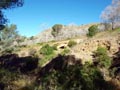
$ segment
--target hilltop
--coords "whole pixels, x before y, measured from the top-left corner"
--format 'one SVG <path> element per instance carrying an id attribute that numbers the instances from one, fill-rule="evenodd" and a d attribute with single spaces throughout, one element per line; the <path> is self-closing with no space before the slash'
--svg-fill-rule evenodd
<path id="1" fill-rule="evenodd" d="M 63 26 L 62 29 L 61 29 L 59 34 L 55 37 L 51 34 L 52 30 L 52 27 L 48 29 L 44 30 L 40 33 L 37 35 L 30 37 L 30 39 L 26 40 L 21 44 L 26 45 L 27 44 L 28 45 L 38 43 L 47 42 L 52 41 L 65 40 L 70 38 L 74 38 L 84 36 L 88 33 L 88 28 L 93 25 L 99 25 L 99 29 L 103 30 L 105 27 L 102 25 L 98 23 L 90 23 L 92 24 L 80 25 L 81 26 L 77 25 L 71 25 L 73 24 L 67 25 L 61 25 Z"/>

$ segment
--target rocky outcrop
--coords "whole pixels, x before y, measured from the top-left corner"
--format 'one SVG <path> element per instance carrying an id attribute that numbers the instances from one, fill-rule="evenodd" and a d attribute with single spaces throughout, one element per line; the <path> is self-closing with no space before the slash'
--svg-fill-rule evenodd
<path id="1" fill-rule="evenodd" d="M 69 38 L 80 37 L 82 35 L 86 35 L 88 32 L 88 28 L 92 25 L 96 25 L 94 24 L 86 24 L 88 25 L 83 25 L 79 26 L 75 25 L 71 25 L 63 26 L 63 27 L 58 35 L 55 37 L 51 34 L 52 28 L 50 28 L 41 32 L 41 33 L 33 37 L 35 38 L 32 40 L 27 40 L 22 43 L 22 45 L 29 45 L 37 43 L 46 42 L 51 41 L 55 40 L 53 41 L 64 40 Z M 100 26 L 99 28 L 101 29 Z"/>
<path id="2" fill-rule="evenodd" d="M 87 39 L 79 44 L 72 48 L 71 53 L 71 54 L 77 56 L 75 57 L 80 58 L 84 61 L 83 62 L 92 60 L 93 56 L 93 52 L 96 51 L 99 46 L 104 47 L 106 47 L 109 53 L 109 55 L 113 55 L 116 51 L 117 53 L 119 46 L 118 39 L 116 36 L 115 38 L 111 37 L 112 38 L 108 37 L 110 38 L 106 38 L 92 39 Z"/>

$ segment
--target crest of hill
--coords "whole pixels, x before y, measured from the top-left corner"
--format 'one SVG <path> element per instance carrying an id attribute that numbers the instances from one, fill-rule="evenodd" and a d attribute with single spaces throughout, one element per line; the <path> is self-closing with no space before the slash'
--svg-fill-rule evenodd
<path id="1" fill-rule="evenodd" d="M 100 23 L 90 23 L 92 24 L 80 25 L 81 26 L 75 25 L 63 25 L 63 26 L 58 35 L 55 37 L 51 34 L 52 28 L 52 27 L 43 31 L 37 35 L 33 37 L 35 38 L 27 40 L 24 42 L 20 44 L 22 45 L 29 45 L 39 43 L 53 41 L 57 41 L 69 39 L 74 38 L 78 38 L 82 36 L 86 36 L 86 35 L 88 32 L 88 28 L 93 25 L 98 25 L 100 30 L 103 30 L 104 29 L 104 25 L 103 27 Z"/>
<path id="2" fill-rule="evenodd" d="M 35 39 L 37 43 L 42 42 L 46 42 L 54 40 L 56 41 L 57 40 L 65 40 L 66 39 L 78 37 L 82 35 L 86 35 L 88 31 L 88 28 L 93 25 L 97 25 L 99 23 L 91 23 L 93 24 L 88 24 L 79 26 L 75 25 L 69 25 L 65 26 L 63 25 L 62 29 L 61 29 L 59 34 L 55 37 L 51 34 L 52 28 L 50 28 L 46 30 L 45 30 L 39 34 L 35 36 Z"/>

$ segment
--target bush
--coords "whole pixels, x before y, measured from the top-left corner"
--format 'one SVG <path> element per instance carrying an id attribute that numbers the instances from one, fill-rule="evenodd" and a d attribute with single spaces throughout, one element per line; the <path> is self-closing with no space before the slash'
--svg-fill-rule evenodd
<path id="1" fill-rule="evenodd" d="M 14 50 L 14 48 L 10 47 L 9 48 L 5 48 L 2 52 L 3 55 L 12 54 Z"/>
<path id="2" fill-rule="evenodd" d="M 55 24 L 52 28 L 52 30 L 51 34 L 55 37 L 58 35 L 63 26 L 64 25 L 59 24 Z"/>
<path id="3" fill-rule="evenodd" d="M 68 42 L 68 46 L 71 47 L 75 46 L 77 43 L 75 41 L 71 40 Z"/>
<path id="4" fill-rule="evenodd" d="M 88 33 L 87 35 L 90 37 L 92 37 L 98 32 L 98 28 L 97 25 L 92 25 L 90 28 L 89 26 Z"/>
<path id="5" fill-rule="evenodd" d="M 6 87 L 11 84 L 11 82 L 18 79 L 19 77 L 19 73 L 14 72 L 10 72 L 10 71 L 3 68 L 0 68 L 0 83 L 6 84 L 5 85 Z M 4 89 L 7 90 L 9 89 Z M 0 90 L 1 90 L 1 89 L 0 88 Z"/>
<path id="6" fill-rule="evenodd" d="M 86 63 L 82 66 L 78 64 L 78 63 L 74 65 L 70 65 L 63 63 L 63 67 L 62 65 L 61 68 L 57 69 L 49 69 L 51 70 L 45 73 L 47 74 L 42 75 L 41 79 L 40 77 L 41 82 L 40 87 L 41 85 L 41 90 L 45 89 L 54 90 L 111 90 L 111 89 L 107 87 L 110 87 L 104 79 L 99 69 L 96 67 L 88 63 Z"/>
<path id="7" fill-rule="evenodd" d="M 96 52 L 97 56 L 103 55 L 107 55 L 107 49 L 103 47 L 98 47 Z"/>
<path id="8" fill-rule="evenodd" d="M 40 53 L 44 55 L 48 55 L 53 54 L 54 50 L 53 47 L 52 47 L 47 44 L 45 45 L 40 49 Z"/>
<path id="9" fill-rule="evenodd" d="M 40 49 L 40 53 L 44 55 L 39 62 L 39 66 L 43 66 L 45 64 L 49 61 L 53 59 L 56 55 L 54 52 L 55 49 L 56 51 L 56 47 L 55 46 L 51 46 L 47 44 L 45 45 Z"/>
<path id="10" fill-rule="evenodd" d="M 61 53 L 61 55 L 65 55 L 69 53 L 71 51 L 69 49 L 65 48 Z"/>
<path id="11" fill-rule="evenodd" d="M 108 55 L 107 53 L 107 49 L 103 47 L 98 47 L 96 52 L 95 53 L 95 59 L 97 63 L 98 61 L 98 65 L 102 67 L 109 68 L 111 64 L 111 59 Z"/>
<path id="12" fill-rule="evenodd" d="M 57 50 L 57 44 L 55 44 L 51 47 L 55 50 Z"/>
<path id="13" fill-rule="evenodd" d="M 53 59 L 56 55 L 54 52 L 53 54 L 47 55 L 46 55 L 42 58 L 41 59 L 40 61 L 39 59 L 39 66 L 43 66 L 44 65 L 49 61 Z"/>

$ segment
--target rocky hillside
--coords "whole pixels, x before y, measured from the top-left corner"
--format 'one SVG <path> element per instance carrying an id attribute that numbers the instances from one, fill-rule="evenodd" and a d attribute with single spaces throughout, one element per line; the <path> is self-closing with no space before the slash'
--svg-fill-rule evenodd
<path id="1" fill-rule="evenodd" d="M 62 29 L 61 29 L 59 34 L 55 37 L 51 34 L 52 28 L 50 28 L 46 30 L 45 30 L 39 34 L 35 36 L 34 37 L 32 40 L 26 40 L 26 41 L 22 43 L 22 45 L 26 45 L 27 43 L 27 45 L 32 44 L 44 42 L 52 41 L 63 40 L 71 38 L 79 37 L 87 34 L 88 32 L 88 28 L 93 25 L 98 25 L 99 30 L 104 30 L 105 27 L 103 25 L 96 23 L 92 23 L 94 24 L 88 24 L 79 26 L 75 25 L 71 25 L 63 26 Z"/>
<path id="2" fill-rule="evenodd" d="M 81 59 L 82 59 L 83 64 L 86 61 L 92 61 L 93 57 L 94 51 L 96 51 L 99 46 L 106 47 L 108 51 L 109 55 L 110 56 L 112 57 L 115 52 L 118 52 L 120 45 L 120 31 L 118 28 L 117 30 L 111 31 L 112 30 L 107 31 L 103 31 L 98 33 L 94 37 L 90 38 L 85 35 L 82 35 L 78 37 L 65 40 L 56 41 L 48 42 L 46 41 L 46 43 L 50 45 L 50 46 L 54 46 L 54 44 L 57 48 L 56 54 L 57 52 L 57 54 L 61 53 L 64 49 L 65 48 L 66 48 L 70 50 L 69 55 L 75 55 L 76 58 Z M 36 44 L 32 45 L 27 48 L 25 46 L 24 50 L 23 48 L 19 54 L 21 56 L 22 56 L 24 52 L 24 56 L 29 56 L 30 49 L 33 48 L 38 51 L 39 51 L 42 46 L 42 42 L 40 46 L 39 44 L 40 42 L 40 40 L 38 44 Z M 77 44 L 73 47 L 69 47 L 68 44 L 70 40 L 71 42 L 71 40 L 75 41 Z M 48 35 L 50 33 L 49 29 L 48 31 L 45 31 L 42 33 L 40 34 L 42 35 L 46 34 L 44 33 L 47 32 Z M 51 35 L 51 38 L 49 37 L 51 40 L 53 39 Z M 36 36 L 37 37 L 40 35 Z M 36 38 L 39 39 L 41 38 Z M 61 48 L 62 47 L 64 48 Z"/>
<path id="3" fill-rule="evenodd" d="M 82 33 L 75 33 L 72 31 L 72 27 L 68 29 L 68 26 L 65 27 L 63 27 L 64 34 L 61 34 L 61 39 L 58 35 L 55 39 L 51 34 L 51 29 L 47 30 L 36 36 L 27 41 L 27 38 L 26 40 L 24 44 L 24 45 L 17 46 L 12 49 L 7 49 L 0 57 L 0 65 L 1 69 L 0 71 L 1 77 L 0 90 L 47 90 L 45 89 L 52 90 L 67 90 L 69 87 L 69 90 L 76 88 L 76 90 L 120 90 L 120 57 L 120 28 L 113 30 L 104 31 L 98 32 L 92 37 L 89 37 L 85 34 L 88 32 L 88 28 L 81 26 L 73 27 L 78 29 L 74 30 Z M 47 36 L 45 39 L 45 35 L 51 36 L 48 38 Z M 66 31 L 66 37 L 64 37 L 65 33 L 65 29 Z M 68 40 L 68 38 L 70 34 L 70 38 Z M 100 47 L 99 51 L 98 47 Z M 83 29 L 81 28 L 84 27 Z"/>
<path id="4" fill-rule="evenodd" d="M 110 56 L 111 56 L 116 52 L 119 50 L 120 44 L 120 34 L 117 35 L 116 33 L 116 36 L 112 36 L 109 32 L 110 35 L 105 34 L 105 32 L 100 33 L 103 35 L 100 37 L 96 36 L 92 38 L 87 39 L 81 42 L 78 43 L 80 44 L 78 44 L 71 49 L 71 54 L 76 56 L 76 58 L 80 58 L 85 61 L 87 61 L 85 60 L 89 61 L 93 59 L 93 55 L 94 51 L 96 51 L 99 46 L 106 47 L 108 50 Z"/>
<path id="5" fill-rule="evenodd" d="M 60 48 L 61 47 L 63 46 L 68 48 L 70 49 L 70 53 L 68 54 L 75 55 L 77 59 L 78 58 L 82 59 L 83 61 L 87 61 L 92 59 L 93 55 L 93 53 L 99 46 L 103 46 L 107 48 L 109 52 L 110 57 L 111 56 L 116 52 L 118 51 L 118 49 L 120 42 L 119 37 L 120 39 L 120 34 L 119 36 L 120 30 L 118 29 L 113 31 L 109 30 L 107 31 L 103 31 L 105 27 L 103 26 L 105 25 L 99 24 L 95 24 L 98 25 L 98 29 L 102 32 L 96 33 L 98 34 L 91 38 L 90 38 L 85 35 L 88 33 L 88 28 L 93 25 L 96 25 L 94 24 L 87 24 L 89 25 L 75 26 L 76 25 L 63 26 L 60 33 L 57 37 L 53 37 L 52 33 L 51 35 L 52 28 L 49 29 L 44 31 L 41 33 L 35 36 L 34 37 L 33 39 L 29 40 L 26 41 L 21 44 L 25 45 L 29 45 L 33 44 L 35 49 L 38 50 L 37 48 L 41 48 L 38 46 L 36 46 L 36 44 L 43 43 L 47 43 L 51 45 L 57 45 L 58 49 L 57 53 L 59 53 L 61 51 Z M 70 48 L 67 46 L 69 41 L 71 40 L 73 40 L 77 43 L 74 47 Z M 30 54 L 26 52 L 26 48 L 25 49 L 25 53 L 27 53 L 28 56 Z M 29 47 L 27 51 L 29 52 Z M 24 52 L 24 50 L 21 51 Z"/>

